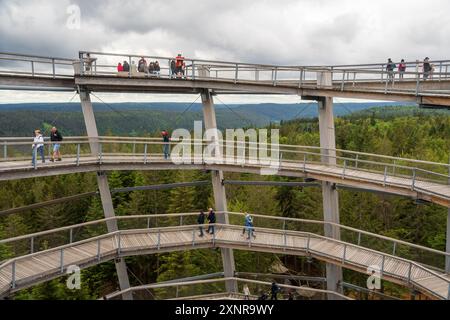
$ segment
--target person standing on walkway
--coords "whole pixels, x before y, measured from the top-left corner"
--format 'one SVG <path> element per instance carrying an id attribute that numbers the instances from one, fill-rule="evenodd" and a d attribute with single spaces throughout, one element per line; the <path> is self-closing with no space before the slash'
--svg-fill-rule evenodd
<path id="1" fill-rule="evenodd" d="M 39 129 L 36 129 L 34 133 L 36 133 L 35 134 L 32 147 L 32 165 L 35 166 L 37 158 L 37 154 L 39 153 L 42 160 L 42 163 L 45 163 L 44 150 L 44 139 Z"/>
<path id="2" fill-rule="evenodd" d="M 209 213 L 207 218 L 209 222 L 209 224 L 207 232 L 210 234 L 214 234 L 215 230 L 214 224 L 216 223 L 216 216 L 214 210 L 211 208 L 209 208 Z"/>
<path id="3" fill-rule="evenodd" d="M 386 68 L 386 70 L 388 74 L 388 79 L 391 81 L 393 81 L 394 77 L 394 71 L 396 67 L 396 66 L 395 62 L 394 64 L 391 58 L 389 58 L 388 61 Z"/>
<path id="4" fill-rule="evenodd" d="M 50 140 L 52 141 L 53 145 L 53 152 L 50 161 L 62 161 L 61 155 L 60 152 L 60 143 L 63 139 L 62 135 L 59 132 L 56 127 L 54 127 L 51 129 L 50 136 Z"/>
<path id="5" fill-rule="evenodd" d="M 243 291 L 244 295 L 244 299 L 246 300 L 250 300 L 250 294 L 251 296 L 249 288 L 247 284 L 244 284 Z"/>
<path id="6" fill-rule="evenodd" d="M 400 79 L 403 79 L 404 78 L 404 74 L 406 70 L 406 64 L 404 59 L 403 58 L 398 66 L 399 76 Z"/>
<path id="7" fill-rule="evenodd" d="M 253 220 L 251 216 L 247 213 L 245 213 L 245 219 L 244 234 L 246 230 L 248 233 L 247 240 L 249 240 L 251 236 L 252 237 L 253 237 L 255 240 L 256 236 L 254 233 Z"/>
<path id="8" fill-rule="evenodd" d="M 432 66 L 431 66 L 429 57 L 427 57 L 424 59 L 423 66 L 423 78 L 424 80 L 428 79 L 432 70 Z"/>
<path id="9" fill-rule="evenodd" d="M 202 237 L 204 236 L 203 229 L 203 225 L 205 221 L 206 216 L 204 212 L 202 211 L 201 211 L 197 219 L 198 225 L 199 223 L 199 228 L 200 232 L 199 236 Z"/>
<path id="10" fill-rule="evenodd" d="M 272 282 L 271 289 L 271 300 L 277 300 L 277 295 L 280 290 L 279 286 L 274 282 Z"/>
<path id="11" fill-rule="evenodd" d="M 161 133 L 163 138 L 163 150 L 164 158 L 166 161 L 169 157 L 170 153 L 170 144 L 169 146 L 170 139 L 169 134 L 167 130 L 163 130 Z"/>

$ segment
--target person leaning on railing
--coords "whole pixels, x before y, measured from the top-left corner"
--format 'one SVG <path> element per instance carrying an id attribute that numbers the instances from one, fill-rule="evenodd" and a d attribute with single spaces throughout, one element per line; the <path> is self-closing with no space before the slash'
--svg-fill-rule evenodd
<path id="1" fill-rule="evenodd" d="M 50 139 L 53 143 L 53 152 L 50 161 L 54 162 L 56 158 L 56 161 L 62 161 L 61 155 L 60 152 L 60 143 L 63 139 L 62 135 L 61 134 L 57 129 L 58 128 L 54 127 L 51 130 L 50 135 Z"/>
<path id="2" fill-rule="evenodd" d="M 394 78 L 394 71 L 396 67 L 396 66 L 395 62 L 394 64 L 391 58 L 389 58 L 386 67 L 386 72 L 387 70 L 389 80 L 391 80 L 391 82 Z"/>
<path id="3" fill-rule="evenodd" d="M 42 160 L 42 163 L 45 163 L 44 148 L 44 138 L 39 129 L 36 129 L 34 133 L 35 134 L 32 147 L 32 165 L 34 166 L 36 163 L 38 151 Z"/>

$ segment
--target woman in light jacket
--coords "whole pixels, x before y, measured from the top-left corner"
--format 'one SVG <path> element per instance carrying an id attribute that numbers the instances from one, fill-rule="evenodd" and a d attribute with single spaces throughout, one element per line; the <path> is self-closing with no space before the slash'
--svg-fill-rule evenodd
<path id="1" fill-rule="evenodd" d="M 37 154 L 39 153 L 43 164 L 44 162 L 45 164 L 44 149 L 44 139 L 39 129 L 38 129 L 34 132 L 35 134 L 32 147 L 32 164 L 34 167 L 36 160 Z"/>

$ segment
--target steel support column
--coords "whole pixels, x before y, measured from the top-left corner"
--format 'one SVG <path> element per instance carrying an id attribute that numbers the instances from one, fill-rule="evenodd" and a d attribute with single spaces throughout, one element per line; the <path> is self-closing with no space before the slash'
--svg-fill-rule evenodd
<path id="1" fill-rule="evenodd" d="M 215 204 L 215 209 L 218 211 L 227 211 L 227 205 L 225 187 L 222 183 L 223 179 L 223 171 L 211 171 L 212 178 L 212 182 Z M 206 89 L 202 91 L 201 95 L 203 107 L 203 115 L 206 130 L 211 129 L 217 129 L 216 117 L 213 99 L 209 90 Z M 235 266 L 233 249 L 223 248 L 221 250 L 224 274 L 225 277 L 234 277 Z M 228 292 L 237 292 L 237 281 L 226 281 L 226 288 Z M 218 223 L 227 224 L 230 222 L 227 214 L 219 216 L 217 221 Z M 218 135 L 216 131 L 216 141 L 218 141 Z"/>
<path id="2" fill-rule="evenodd" d="M 335 133 L 333 109 L 333 97 L 319 97 L 318 102 L 320 141 L 320 145 L 322 148 L 322 162 L 328 165 L 336 165 L 335 138 Z M 340 223 L 339 212 L 338 193 L 334 185 L 329 182 L 322 182 L 323 206 L 323 212 L 324 222 Z M 326 263 L 327 288 L 328 290 L 342 293 L 342 288 L 339 284 L 343 281 L 342 268 L 332 264 Z M 332 86 L 332 77 L 330 72 L 322 72 L 318 77 L 318 86 Z M 324 230 L 325 236 L 340 240 L 340 232 L 339 228 L 325 225 Z M 328 299 L 336 299 L 334 295 L 329 295 Z"/>
<path id="3" fill-rule="evenodd" d="M 79 93 L 83 115 L 89 140 L 92 156 L 98 156 L 100 149 L 98 139 L 98 132 L 97 128 L 89 91 L 82 89 L 81 88 Z M 113 203 L 106 173 L 104 172 L 97 172 L 97 181 L 105 218 L 115 217 Z M 120 288 L 121 291 L 129 288 L 130 286 L 129 279 L 125 262 L 122 258 L 115 261 L 116 270 L 118 277 Z M 107 222 L 107 226 L 108 232 L 114 232 L 118 230 L 117 220 L 112 220 Z M 128 292 L 123 295 L 123 300 L 133 300 L 132 292 Z"/>

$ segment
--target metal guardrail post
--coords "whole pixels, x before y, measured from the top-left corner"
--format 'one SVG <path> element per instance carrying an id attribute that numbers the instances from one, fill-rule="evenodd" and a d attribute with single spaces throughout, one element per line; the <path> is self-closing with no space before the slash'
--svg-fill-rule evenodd
<path id="1" fill-rule="evenodd" d="M 35 147 L 33 149 L 34 157 L 34 161 L 33 166 L 36 171 L 37 167 L 37 145 L 35 145 Z"/>
<path id="2" fill-rule="evenodd" d="M 192 231 L 192 245 L 194 248 L 195 244 L 195 227 Z"/>
<path id="3" fill-rule="evenodd" d="M 347 164 L 347 160 L 344 160 L 344 164 L 343 168 L 342 179 L 345 179 L 345 175 Z"/>
<path id="4" fill-rule="evenodd" d="M 127 57 L 129 58 L 129 68 L 128 77 L 131 78 L 132 64 L 131 56 Z"/>
<path id="5" fill-rule="evenodd" d="M 411 189 L 413 192 L 415 188 L 416 172 L 416 168 L 413 168 L 413 172 L 412 181 Z"/>
<path id="6" fill-rule="evenodd" d="M 31 72 L 33 78 L 35 75 L 34 61 L 31 61 Z"/>
<path id="7" fill-rule="evenodd" d="M 418 71 L 417 76 L 416 86 L 415 95 L 417 96 L 419 95 L 420 79 L 420 74 Z"/>
<path id="8" fill-rule="evenodd" d="M 77 144 L 77 148 L 76 161 L 76 166 L 79 166 L 80 158 L 80 144 Z"/>
<path id="9" fill-rule="evenodd" d="M 144 164 L 147 164 L 147 152 L 148 146 L 146 143 L 144 146 Z"/>
<path id="10" fill-rule="evenodd" d="M 5 140 L 3 143 L 3 155 L 5 161 L 7 158 L 7 143 Z"/>
<path id="11" fill-rule="evenodd" d="M 72 243 L 73 241 L 73 228 L 70 228 L 69 235 L 69 243 Z"/>
<path id="12" fill-rule="evenodd" d="M 303 76 L 304 70 L 302 69 L 300 69 L 300 73 L 299 84 L 299 88 L 301 88 L 303 83 Z"/>
<path id="13" fill-rule="evenodd" d="M 303 173 L 306 173 L 306 167 L 307 155 L 305 152 L 304 156 L 303 167 Z"/>
<path id="14" fill-rule="evenodd" d="M 100 261 L 101 245 L 101 239 L 98 239 L 97 242 L 97 261 Z"/>
<path id="15" fill-rule="evenodd" d="M 122 248 L 121 245 L 121 234 L 119 231 L 118 236 L 118 253 L 120 256 Z"/>
<path id="16" fill-rule="evenodd" d="M 382 261 L 380 273 L 380 276 L 383 276 L 385 264 L 385 257 L 387 256 L 383 255 L 382 257 Z"/>
<path id="17" fill-rule="evenodd" d="M 395 176 L 396 168 L 396 160 L 393 160 L 393 168 L 392 175 Z"/>
<path id="18" fill-rule="evenodd" d="M 133 141 L 132 150 L 132 154 L 135 155 L 136 151 L 136 143 L 137 142 Z"/>
<path id="19" fill-rule="evenodd" d="M 53 59 L 52 57 L 52 70 L 53 78 L 56 78 L 55 62 L 55 61 L 54 57 Z"/>
<path id="20" fill-rule="evenodd" d="M 397 242 L 393 242 L 393 250 L 392 255 L 395 256 L 396 254 Z"/>
<path id="21" fill-rule="evenodd" d="M 278 68 L 276 67 L 275 66 L 274 73 L 273 86 L 276 86 L 277 82 L 277 78 Z"/>
<path id="22" fill-rule="evenodd" d="M 358 166 L 359 154 L 356 154 L 355 161 L 355 167 L 357 170 Z"/>
<path id="23" fill-rule="evenodd" d="M 34 237 L 31 237 L 30 240 L 30 254 L 33 254 L 34 252 Z"/>
<path id="24" fill-rule="evenodd" d="M 310 237 L 311 239 L 310 234 L 308 234 L 307 241 L 307 245 L 306 249 L 309 254 L 310 248 Z"/>
<path id="25" fill-rule="evenodd" d="M 441 81 L 442 75 L 442 62 L 440 62 L 439 71 L 439 83 Z"/>
<path id="26" fill-rule="evenodd" d="M 283 240 L 283 248 L 284 246 L 283 250 L 286 251 L 287 245 L 287 234 L 285 230 Z"/>
<path id="27" fill-rule="evenodd" d="M 15 289 L 16 285 L 16 263 L 15 259 L 12 263 L 11 278 L 11 288 L 14 289 Z"/>
<path id="28" fill-rule="evenodd" d="M 387 177 L 387 166 L 385 166 L 384 175 L 383 183 L 383 187 L 387 186 L 386 185 Z"/>
<path id="29" fill-rule="evenodd" d="M 345 264 L 346 256 L 347 246 L 348 245 L 344 244 L 344 248 L 343 253 L 342 263 Z"/>
<path id="30" fill-rule="evenodd" d="M 344 71 L 343 73 L 341 85 L 341 91 L 344 91 L 344 87 L 345 79 L 346 72 Z"/>
<path id="31" fill-rule="evenodd" d="M 60 251 L 60 272 L 63 273 L 64 271 L 64 249 L 63 247 Z"/>
<path id="32" fill-rule="evenodd" d="M 102 145 L 103 147 L 102 143 L 99 143 L 99 150 L 98 159 L 100 164 L 102 164 L 103 151 L 101 150 L 103 149 Z"/>
<path id="33" fill-rule="evenodd" d="M 234 82 L 236 85 L 238 78 L 238 64 L 236 64 L 235 67 L 235 77 Z"/>
<path id="34" fill-rule="evenodd" d="M 408 275 L 408 284 L 411 283 L 412 266 L 412 265 L 411 261 L 409 264 Z"/>
<path id="35" fill-rule="evenodd" d="M 448 287 L 447 300 L 450 300 L 450 283 L 448 283 Z"/>
<path id="36" fill-rule="evenodd" d="M 192 80 L 195 80 L 195 63 L 193 59 L 192 61 L 192 67 L 191 65 L 192 69 Z"/>
<path id="37" fill-rule="evenodd" d="M 150 227 L 150 217 L 148 217 L 147 220 L 147 229 L 151 228 Z"/>
<path id="38" fill-rule="evenodd" d="M 359 247 L 361 243 L 361 237 L 362 235 L 360 231 L 358 234 L 358 242 L 357 243 Z"/>
<path id="39" fill-rule="evenodd" d="M 180 216 L 180 226 L 184 225 L 183 224 L 183 216 Z"/>
<path id="40" fill-rule="evenodd" d="M 161 231 L 162 230 L 158 229 L 157 240 L 157 250 L 160 250 L 160 245 L 161 235 Z"/>

